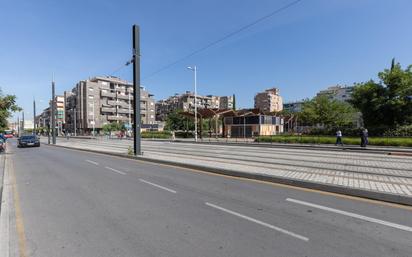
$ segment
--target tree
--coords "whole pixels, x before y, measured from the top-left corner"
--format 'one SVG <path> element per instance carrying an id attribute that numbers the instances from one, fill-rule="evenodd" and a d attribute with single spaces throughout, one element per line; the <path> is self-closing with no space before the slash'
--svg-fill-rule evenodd
<path id="1" fill-rule="evenodd" d="M 353 124 L 356 112 L 355 110 L 349 103 L 336 100 L 331 100 L 326 96 L 318 96 L 311 100 L 306 100 L 303 104 L 302 108 L 302 112 L 298 114 L 300 118 L 303 122 L 313 126 L 320 125 L 326 128 L 337 128 L 346 126 L 350 126 Z"/>
<path id="2" fill-rule="evenodd" d="M 4 130 L 8 128 L 8 123 L 7 119 L 11 117 L 12 112 L 15 112 L 23 110 L 16 104 L 16 96 L 14 95 L 3 95 L 3 94 L 0 88 L 0 130 Z"/>
<path id="3" fill-rule="evenodd" d="M 232 108 L 235 112 L 236 110 L 236 97 L 234 93 L 233 96 L 233 106 Z"/>
<path id="4" fill-rule="evenodd" d="M 379 128 L 382 130 L 392 129 L 404 125 L 412 124 L 412 101 L 410 97 L 412 94 L 412 65 L 403 70 L 400 64 L 393 59 L 391 65 L 391 69 L 386 69 L 378 74 L 379 79 L 378 83 L 372 80 L 364 83 L 356 83 L 352 96 L 351 102 L 362 114 L 365 126 Z"/>
<path id="5" fill-rule="evenodd" d="M 181 110 L 175 110 L 167 115 L 166 123 L 165 128 L 168 130 L 174 131 L 179 130 L 193 130 L 195 126 L 194 125 L 194 120 L 184 116 L 180 114 Z"/>
<path id="6" fill-rule="evenodd" d="M 104 132 L 108 134 L 114 131 L 125 131 L 126 129 L 125 124 L 123 123 L 118 123 L 114 122 L 112 123 L 104 124 L 102 127 L 102 129 Z"/>

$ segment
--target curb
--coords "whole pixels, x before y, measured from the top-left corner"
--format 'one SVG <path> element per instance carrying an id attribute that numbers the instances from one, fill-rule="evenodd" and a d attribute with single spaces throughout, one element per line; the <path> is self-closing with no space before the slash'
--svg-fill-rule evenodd
<path id="1" fill-rule="evenodd" d="M 6 155 L 4 155 L 3 162 L 1 167 L 3 171 L 2 177 L 0 193 L 1 193 L 0 197 L 1 201 L 0 208 L 0 257 L 9 257 L 10 255 L 10 215 L 11 215 L 9 206 L 11 197 L 10 192 L 9 186 L 5 187 L 5 185 L 9 183 L 9 179 L 6 173 L 7 165 L 6 159 Z M 6 151 L 3 153 L 7 153 L 7 149 Z"/>
<path id="2" fill-rule="evenodd" d="M 411 153 L 407 152 L 389 152 L 388 155 L 399 156 L 405 156 L 412 157 L 412 151 Z"/>
<path id="3" fill-rule="evenodd" d="M 174 161 L 158 160 L 149 158 L 130 156 L 123 154 L 108 152 L 97 150 L 91 150 L 58 145 L 47 145 L 51 146 L 82 151 L 108 155 L 148 162 L 169 165 L 177 167 L 187 168 L 212 173 L 230 176 L 276 183 L 312 189 L 334 193 L 365 198 L 382 201 L 412 206 L 412 197 L 386 193 L 349 188 L 341 186 L 310 182 L 301 180 L 284 178 L 262 174 L 255 174 L 247 173 L 225 169 L 215 168 L 192 164 L 173 162 Z"/>

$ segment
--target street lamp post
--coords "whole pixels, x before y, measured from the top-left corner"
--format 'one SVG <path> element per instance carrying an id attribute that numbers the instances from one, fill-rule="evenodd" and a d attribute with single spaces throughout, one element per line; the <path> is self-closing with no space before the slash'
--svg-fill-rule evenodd
<path id="1" fill-rule="evenodd" d="M 188 67 L 188 69 L 193 71 L 194 73 L 194 98 L 195 116 L 195 142 L 199 141 L 198 140 L 197 129 L 197 67 L 195 66 L 191 67 Z"/>
<path id="2" fill-rule="evenodd" d="M 51 127 L 52 135 L 52 143 L 55 144 L 56 144 L 56 106 L 55 89 L 55 84 L 54 79 L 53 77 L 52 84 L 52 93 L 51 110 L 51 123 L 52 129 Z"/>
<path id="3" fill-rule="evenodd" d="M 141 110 L 140 101 L 141 97 L 140 92 L 140 29 L 138 25 L 133 25 L 133 95 L 134 103 L 133 107 L 134 119 L 133 123 L 134 123 L 133 129 L 134 153 L 135 156 L 142 155 L 141 146 Z"/>

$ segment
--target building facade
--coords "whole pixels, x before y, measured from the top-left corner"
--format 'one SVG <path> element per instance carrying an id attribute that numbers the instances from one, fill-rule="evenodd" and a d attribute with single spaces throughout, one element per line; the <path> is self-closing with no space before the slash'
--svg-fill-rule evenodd
<path id="1" fill-rule="evenodd" d="M 179 110 L 186 112 L 193 112 L 195 108 L 195 96 L 193 92 L 187 91 L 183 94 L 177 94 L 166 99 L 161 100 L 156 103 L 156 120 L 161 121 L 165 121 L 168 114 L 174 111 Z M 203 109 L 207 108 L 212 109 L 228 109 L 233 108 L 233 96 L 217 96 L 209 95 L 205 96 L 197 95 L 196 98 L 196 105 L 198 109 Z M 231 108 L 225 108 L 230 107 Z"/>
<path id="2" fill-rule="evenodd" d="M 228 137 L 236 138 L 240 138 L 244 137 L 246 138 L 260 136 L 266 136 L 275 135 L 283 133 L 283 118 L 270 115 L 257 114 L 257 115 L 240 116 L 226 117 L 224 119 L 224 134 Z"/>
<path id="3" fill-rule="evenodd" d="M 282 98 L 279 93 L 279 89 L 275 88 L 269 88 L 271 89 L 267 89 L 263 92 L 255 94 L 254 103 L 255 108 L 256 108 L 263 112 L 279 112 L 283 110 L 283 102 Z"/>
<path id="4" fill-rule="evenodd" d="M 352 86 L 342 86 L 338 85 L 336 86 L 332 86 L 327 88 L 327 89 L 319 91 L 317 94 L 317 96 L 326 96 L 330 99 L 332 100 L 343 101 L 349 101 L 351 98 L 354 87 Z"/>
<path id="5" fill-rule="evenodd" d="M 233 100 L 234 102 L 234 97 L 232 96 L 221 96 L 220 98 L 219 105 L 219 109 L 233 109 L 234 105 L 232 104 L 234 104 Z"/>
<path id="6" fill-rule="evenodd" d="M 58 134 L 62 134 L 65 126 L 65 100 L 64 96 L 60 95 L 56 96 L 55 95 L 56 121 L 56 125 Z"/>
<path id="7" fill-rule="evenodd" d="M 64 96 L 66 103 L 65 108 L 66 130 L 73 133 L 75 131 L 81 134 L 87 134 L 93 131 L 98 131 L 106 124 L 115 122 L 120 123 L 126 123 L 129 128 L 134 118 L 133 109 L 134 100 L 133 97 L 133 85 L 129 82 L 116 77 L 95 77 L 87 80 L 79 81 L 71 92 L 65 92 Z M 155 124 L 155 102 L 152 95 L 142 87 L 140 89 L 141 99 L 140 103 L 141 111 L 141 120 L 142 124 Z"/>
<path id="8" fill-rule="evenodd" d="M 283 106 L 283 110 L 284 110 L 291 113 L 297 113 L 302 111 L 303 103 L 305 102 L 301 101 L 297 101 L 295 102 L 284 103 Z"/>

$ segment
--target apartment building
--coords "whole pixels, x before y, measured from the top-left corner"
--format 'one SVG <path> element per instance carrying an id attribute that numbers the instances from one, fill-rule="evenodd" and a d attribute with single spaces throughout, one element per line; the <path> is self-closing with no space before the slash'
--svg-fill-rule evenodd
<path id="1" fill-rule="evenodd" d="M 267 89 L 263 92 L 257 93 L 255 96 L 254 101 L 255 105 L 254 103 L 255 108 L 256 108 L 263 112 L 278 112 L 283 110 L 283 102 L 282 98 L 279 93 L 279 89 L 275 88 L 269 88 L 271 89 Z"/>
<path id="2" fill-rule="evenodd" d="M 64 96 L 60 95 L 56 95 L 58 96 L 55 96 L 56 120 L 56 125 L 58 132 L 58 134 L 61 134 L 63 132 L 65 124 L 65 100 Z"/>
<path id="3" fill-rule="evenodd" d="M 337 86 L 332 86 L 327 88 L 327 89 L 319 91 L 317 94 L 317 96 L 328 96 L 330 100 L 346 101 L 350 100 L 353 92 L 354 88 L 353 86 L 345 86 L 335 85 Z"/>
<path id="4" fill-rule="evenodd" d="M 129 125 L 133 120 L 134 116 L 133 111 L 133 85 L 129 82 L 113 76 L 107 77 L 96 77 L 86 80 L 79 81 L 71 92 L 65 92 L 64 98 L 66 102 L 65 108 L 66 130 L 73 133 L 76 127 L 76 133 L 87 134 L 93 130 L 98 131 L 106 124 L 117 122 L 121 122 Z M 155 124 L 155 102 L 152 95 L 142 87 L 140 89 L 141 99 L 140 103 L 141 111 L 141 120 L 142 124 Z"/>
<path id="5" fill-rule="evenodd" d="M 232 96 L 221 96 L 219 102 L 219 109 L 233 109 L 234 106 L 233 105 L 234 97 Z"/>
<path id="6" fill-rule="evenodd" d="M 156 120 L 161 121 L 166 120 L 167 115 L 175 110 L 179 110 L 187 112 L 193 112 L 195 108 L 195 96 L 193 92 L 187 91 L 182 94 L 176 94 L 166 99 L 161 100 L 156 103 Z M 196 95 L 196 105 L 198 109 L 210 108 L 211 109 L 229 109 L 225 107 L 233 108 L 233 96 L 222 96 L 206 95 L 208 96 Z"/>
<path id="7" fill-rule="evenodd" d="M 65 99 L 64 95 L 57 95 L 54 100 L 56 113 L 55 117 L 56 121 L 56 126 L 57 132 L 58 134 L 62 134 L 65 129 L 65 125 L 66 121 L 65 116 Z M 43 110 L 41 114 L 40 114 L 35 117 L 35 121 L 36 127 L 45 127 L 45 128 L 51 125 L 51 117 L 52 101 L 50 101 L 48 107 Z"/>
<path id="8" fill-rule="evenodd" d="M 283 110 L 287 111 L 291 113 L 297 113 L 302 111 L 302 109 L 304 101 L 295 101 L 297 102 L 293 102 L 285 103 L 283 105 Z"/>

